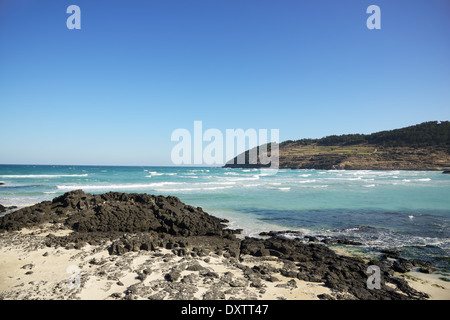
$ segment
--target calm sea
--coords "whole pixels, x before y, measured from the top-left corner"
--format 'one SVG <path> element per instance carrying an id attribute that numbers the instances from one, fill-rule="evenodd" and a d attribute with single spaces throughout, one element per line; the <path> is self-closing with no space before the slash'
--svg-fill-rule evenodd
<path id="1" fill-rule="evenodd" d="M 161 195 L 173 195 L 190 205 L 203 207 L 205 211 L 213 215 L 230 220 L 230 227 L 244 229 L 244 235 L 257 235 L 260 231 L 281 230 L 299 230 L 309 235 L 322 236 L 343 236 L 363 242 L 366 248 L 376 247 L 399 249 L 404 256 L 442 261 L 450 258 L 450 175 L 428 171 L 370 171 L 280 170 L 276 172 L 253 169 L 162 167 L 65 166 L 11 165 L 0 165 L 0 201 L 2 205 L 23 207 L 45 200 L 49 200 L 70 190 L 81 189 L 89 193 L 102 193 L 110 191 L 146 193 Z"/>

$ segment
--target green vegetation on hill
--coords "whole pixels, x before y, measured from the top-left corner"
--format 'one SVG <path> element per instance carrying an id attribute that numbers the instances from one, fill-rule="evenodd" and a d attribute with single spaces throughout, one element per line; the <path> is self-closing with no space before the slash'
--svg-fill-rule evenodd
<path id="1" fill-rule="evenodd" d="M 367 135 L 361 134 L 332 135 L 319 139 L 288 140 L 279 144 L 279 168 L 304 169 L 353 169 L 358 170 L 362 169 L 375 170 L 448 170 L 450 166 L 450 121 L 433 121 L 398 129 L 379 132 Z M 237 157 L 228 161 L 225 167 L 240 168 L 249 168 L 268 167 L 264 165 L 257 159 L 251 159 L 248 149 L 244 154 L 245 162 L 240 164 Z M 270 143 L 267 149 L 271 153 Z"/>
<path id="2" fill-rule="evenodd" d="M 363 134 L 357 134 L 333 135 L 318 139 L 304 139 L 293 141 L 292 140 L 286 141 L 284 143 L 296 145 L 305 145 L 316 144 L 320 146 L 340 146 L 347 145 L 368 144 L 389 147 L 424 147 L 435 146 L 450 147 L 450 121 L 445 121 L 441 122 L 435 121 L 431 121 L 416 125 L 393 130 L 379 132 L 367 135 Z"/>

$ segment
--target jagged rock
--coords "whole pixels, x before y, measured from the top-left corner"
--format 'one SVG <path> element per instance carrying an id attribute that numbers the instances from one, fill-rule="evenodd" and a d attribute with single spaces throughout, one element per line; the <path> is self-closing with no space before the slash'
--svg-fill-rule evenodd
<path id="1" fill-rule="evenodd" d="M 0 213 L 2 213 L 6 212 L 10 210 L 16 209 L 17 208 L 16 206 L 12 206 L 6 207 L 0 204 Z M 0 185 L 2 184 L 1 182 Z"/>
<path id="2" fill-rule="evenodd" d="M 400 252 L 395 250 L 383 249 L 379 251 L 384 254 L 385 257 L 390 258 L 398 259 L 400 256 Z"/>
<path id="3" fill-rule="evenodd" d="M 321 300 L 337 300 L 334 297 L 328 294 L 319 294 L 317 297 Z"/>
<path id="4" fill-rule="evenodd" d="M 167 273 L 164 278 L 168 281 L 174 282 L 175 281 L 176 281 L 180 278 L 181 274 L 179 271 L 172 271 L 168 273 Z"/>
<path id="5" fill-rule="evenodd" d="M 113 293 L 109 296 L 112 298 L 116 299 L 120 299 L 122 295 L 121 293 L 115 292 L 117 293 Z"/>
<path id="6" fill-rule="evenodd" d="M 282 275 L 296 277 L 301 280 L 316 282 L 325 282 L 325 286 L 340 292 L 345 292 L 359 299 L 394 299 L 398 300 L 416 298 L 421 300 L 427 296 L 418 294 L 406 283 L 396 281 L 393 275 L 393 271 L 388 261 L 380 261 L 379 264 L 382 275 L 381 290 L 372 290 L 367 287 L 367 281 L 368 277 L 367 270 L 370 264 L 365 262 L 360 258 L 337 255 L 334 251 L 321 244 L 312 243 L 306 244 L 298 240 L 279 237 L 273 237 L 268 239 L 245 238 L 242 242 L 241 247 L 241 253 L 246 254 L 257 255 L 257 252 L 265 248 L 270 250 L 272 256 L 275 251 L 278 258 L 289 261 L 285 265 L 285 269 L 280 270 Z M 404 259 L 397 263 L 397 268 L 408 268 L 414 264 L 411 261 Z M 399 293 L 385 284 L 389 282 L 394 285 L 398 284 Z M 292 261 L 297 269 L 297 274 L 292 268 Z"/>
<path id="7" fill-rule="evenodd" d="M 225 293 L 218 288 L 217 289 L 214 285 L 211 289 L 206 292 L 205 293 L 203 296 L 203 300 L 221 300 L 225 299 Z"/>
<path id="8" fill-rule="evenodd" d="M 143 274 L 148 275 L 152 274 L 153 270 L 150 268 L 145 268 L 142 272 Z"/>
<path id="9" fill-rule="evenodd" d="M 393 265 L 393 270 L 397 272 L 404 273 L 411 271 L 413 269 L 414 265 L 411 261 L 406 259 L 400 258 L 400 259 L 394 262 Z"/>
<path id="10" fill-rule="evenodd" d="M 434 272 L 435 270 L 434 268 L 424 267 L 420 267 L 419 270 L 419 272 L 424 273 L 430 274 Z"/>
<path id="11" fill-rule="evenodd" d="M 143 273 L 138 273 L 138 277 L 137 275 L 136 279 L 143 281 L 147 278 L 147 274 Z"/>
<path id="12" fill-rule="evenodd" d="M 291 289 L 297 288 L 297 285 L 294 279 L 292 279 L 285 283 L 281 284 L 274 285 L 276 286 L 274 287 L 277 287 Z"/>
<path id="13" fill-rule="evenodd" d="M 186 270 L 191 271 L 208 271 L 205 267 L 201 266 L 198 262 L 194 263 L 193 263 L 189 265 L 186 269 Z"/>
<path id="14" fill-rule="evenodd" d="M 341 238 L 342 239 L 326 239 L 322 240 L 323 243 L 328 244 L 334 244 L 351 245 L 362 245 L 362 243 L 357 241 L 354 241 L 349 239 L 345 239 Z M 318 242 L 320 240 L 318 240 L 314 242 Z"/>
<path id="15" fill-rule="evenodd" d="M 132 233 L 154 231 L 183 236 L 196 235 L 222 235 L 224 228 L 222 220 L 206 213 L 200 208 L 195 208 L 184 204 L 177 198 L 171 196 L 167 197 L 144 194 L 110 192 L 98 195 L 87 194 L 80 190 L 75 190 L 64 194 L 50 201 L 45 201 L 30 207 L 24 208 L 0 218 L 0 229 L 11 230 L 19 230 L 24 227 L 30 227 L 46 222 L 61 222 L 79 232 L 127 232 Z M 232 232 L 227 230 L 226 235 Z"/>

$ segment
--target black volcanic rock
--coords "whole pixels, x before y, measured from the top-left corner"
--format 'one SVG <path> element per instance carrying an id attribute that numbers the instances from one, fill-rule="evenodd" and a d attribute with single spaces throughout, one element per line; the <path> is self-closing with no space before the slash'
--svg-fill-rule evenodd
<path id="1" fill-rule="evenodd" d="M 381 248 L 380 253 L 381 253 L 387 258 L 393 258 L 398 259 L 400 256 L 400 252 L 396 250 L 382 249 Z"/>
<path id="2" fill-rule="evenodd" d="M 182 236 L 197 235 L 222 235 L 229 232 L 223 230 L 224 226 L 221 219 L 212 216 L 206 213 L 200 208 L 196 208 L 185 204 L 175 197 L 156 196 L 145 194 L 123 193 L 113 192 L 97 195 L 87 194 L 80 190 L 76 190 L 64 194 L 50 201 L 45 201 L 30 207 L 24 208 L 0 218 L 0 230 L 19 230 L 24 227 L 32 227 L 47 222 L 59 222 L 79 232 L 127 232 L 131 233 L 153 231 Z"/>
<path id="3" fill-rule="evenodd" d="M 14 206 L 6 207 L 0 204 L 0 213 L 2 213 L 6 212 L 10 210 L 16 209 L 18 207 Z"/>
<path id="4" fill-rule="evenodd" d="M 366 262 L 360 258 L 338 255 L 332 250 L 323 245 L 314 243 L 305 244 L 297 239 L 288 239 L 277 236 L 267 239 L 245 238 L 241 244 L 241 254 L 246 254 L 258 256 L 265 250 L 271 255 L 290 262 L 291 268 L 281 270 L 281 274 L 288 277 L 296 277 L 301 280 L 313 282 L 325 282 L 325 286 L 343 292 L 347 292 L 359 299 L 393 299 L 397 300 L 412 299 L 424 299 L 428 296 L 411 288 L 406 282 L 399 280 L 393 276 L 393 272 L 389 265 L 379 262 Z M 369 289 L 367 285 L 368 276 L 367 272 L 369 265 L 379 265 L 381 273 L 381 289 Z M 412 263 L 402 258 L 398 264 L 402 266 L 402 271 L 408 269 Z M 398 289 L 393 289 L 392 285 Z M 391 286 L 386 285 L 388 282 Z"/>

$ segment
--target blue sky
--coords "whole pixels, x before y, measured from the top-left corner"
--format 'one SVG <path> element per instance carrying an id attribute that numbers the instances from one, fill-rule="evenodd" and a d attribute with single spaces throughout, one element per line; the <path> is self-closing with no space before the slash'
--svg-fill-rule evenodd
<path id="1" fill-rule="evenodd" d="M 279 129 L 280 140 L 321 137 L 332 134 L 367 133 L 407 126 L 427 121 L 450 120 L 450 2 L 446 0 L 383 1 L 379 0 L 310 1 L 288 0 L 202 0 L 95 1 L 1 0 L 0 8 L 0 163 L 140 165 L 171 165 L 170 153 L 175 144 L 169 139 L 176 128 L 193 129 L 194 120 L 202 120 L 204 129 Z M 81 7 L 81 30 L 70 30 L 66 27 L 67 7 L 72 4 Z M 368 30 L 366 8 L 372 4 L 381 7 L 381 30 Z"/>

